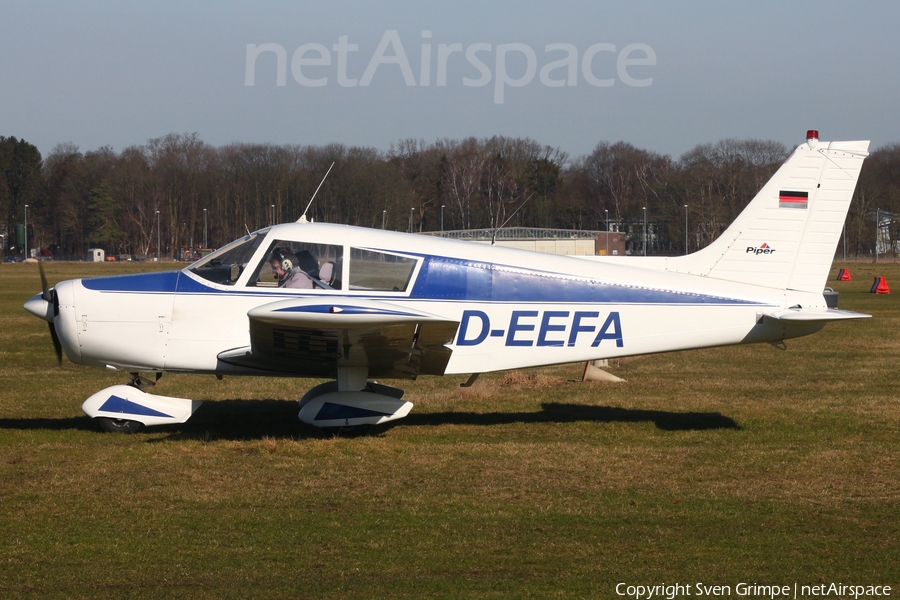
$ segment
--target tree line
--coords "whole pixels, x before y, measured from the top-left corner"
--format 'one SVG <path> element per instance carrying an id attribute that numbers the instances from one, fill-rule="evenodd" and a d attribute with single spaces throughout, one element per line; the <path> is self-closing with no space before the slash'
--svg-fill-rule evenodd
<path id="1" fill-rule="evenodd" d="M 697 250 L 717 238 L 788 156 L 788 149 L 779 142 L 729 139 L 696 147 L 675 159 L 622 142 L 599 142 L 590 154 L 572 158 L 561 150 L 529 139 L 502 137 L 427 142 L 407 138 L 384 150 L 335 144 L 316 146 L 235 143 L 214 148 L 194 134 L 172 134 L 115 152 L 110 146 L 84 152 L 72 144 L 59 144 L 45 157 L 26 140 L 0 136 L 0 215 L 7 217 L 0 227 L 7 254 L 22 254 L 26 204 L 28 246 L 59 257 L 80 257 L 95 246 L 112 254 L 175 257 L 188 248 L 218 247 L 250 231 L 272 224 L 298 220 L 330 166 L 334 165 L 306 215 L 313 220 L 403 231 L 431 231 L 478 228 L 527 227 L 621 231 L 634 249 L 642 246 L 646 218 L 649 254 L 676 254 Z M 865 163 L 845 227 L 848 253 L 865 256 L 875 250 L 875 209 L 892 216 L 900 193 L 900 144 L 876 149 Z M 898 239 L 892 223 L 885 228 L 890 240 Z"/>

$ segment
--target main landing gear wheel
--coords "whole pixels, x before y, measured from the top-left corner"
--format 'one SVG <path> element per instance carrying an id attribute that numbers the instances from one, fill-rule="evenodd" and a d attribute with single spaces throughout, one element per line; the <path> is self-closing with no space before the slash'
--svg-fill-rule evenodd
<path id="1" fill-rule="evenodd" d="M 326 436 L 334 438 L 338 437 L 351 438 L 363 436 L 367 434 L 371 428 L 371 424 L 361 424 L 359 425 L 354 425 L 334 427 L 325 427 L 321 429 Z"/>
<path id="2" fill-rule="evenodd" d="M 139 431 L 145 426 L 141 422 L 124 419 L 116 419 L 105 417 L 97 417 L 97 420 L 103 430 L 109 433 L 120 433 L 131 434 Z"/>

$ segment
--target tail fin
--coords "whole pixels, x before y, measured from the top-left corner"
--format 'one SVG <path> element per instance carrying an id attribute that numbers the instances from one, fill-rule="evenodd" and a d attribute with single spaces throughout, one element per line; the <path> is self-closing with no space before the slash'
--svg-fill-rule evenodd
<path id="1" fill-rule="evenodd" d="M 810 132 L 807 143 L 800 145 L 725 232 L 711 245 L 691 255 L 667 259 L 667 270 L 774 288 L 821 293 L 826 281 L 864 158 L 868 155 L 868 141 L 820 142 L 815 132 Z"/>

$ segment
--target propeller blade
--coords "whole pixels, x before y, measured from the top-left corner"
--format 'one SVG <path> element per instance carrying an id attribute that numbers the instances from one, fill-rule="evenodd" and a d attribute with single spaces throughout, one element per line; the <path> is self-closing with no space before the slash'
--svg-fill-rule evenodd
<path id="1" fill-rule="evenodd" d="M 63 352 L 60 340 L 58 336 L 53 322 L 48 323 L 58 363 L 60 366 L 62 363 L 62 358 Z"/>
<path id="2" fill-rule="evenodd" d="M 50 302 L 51 298 L 50 289 L 48 285 L 42 262 L 38 262 L 42 286 L 42 297 L 45 301 Z"/>
<path id="3" fill-rule="evenodd" d="M 38 262 L 42 286 L 42 294 L 41 296 L 44 301 L 52 303 L 54 310 L 54 317 L 58 315 L 58 300 L 55 293 L 50 290 L 42 262 Z M 53 344 L 59 366 L 62 364 L 62 358 L 63 352 L 60 339 L 56 331 L 54 321 L 48 323 Z"/>

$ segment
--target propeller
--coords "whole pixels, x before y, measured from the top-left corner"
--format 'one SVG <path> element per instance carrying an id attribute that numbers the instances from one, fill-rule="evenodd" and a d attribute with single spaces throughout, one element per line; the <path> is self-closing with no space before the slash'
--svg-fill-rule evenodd
<path id="1" fill-rule="evenodd" d="M 42 262 L 38 262 L 42 286 L 42 291 L 41 298 L 52 305 L 54 319 L 59 313 L 59 307 L 58 298 L 55 290 L 51 290 L 48 285 Z M 63 352 L 61 342 L 56 331 L 54 320 L 48 321 L 50 333 L 58 363 L 61 365 Z"/>

